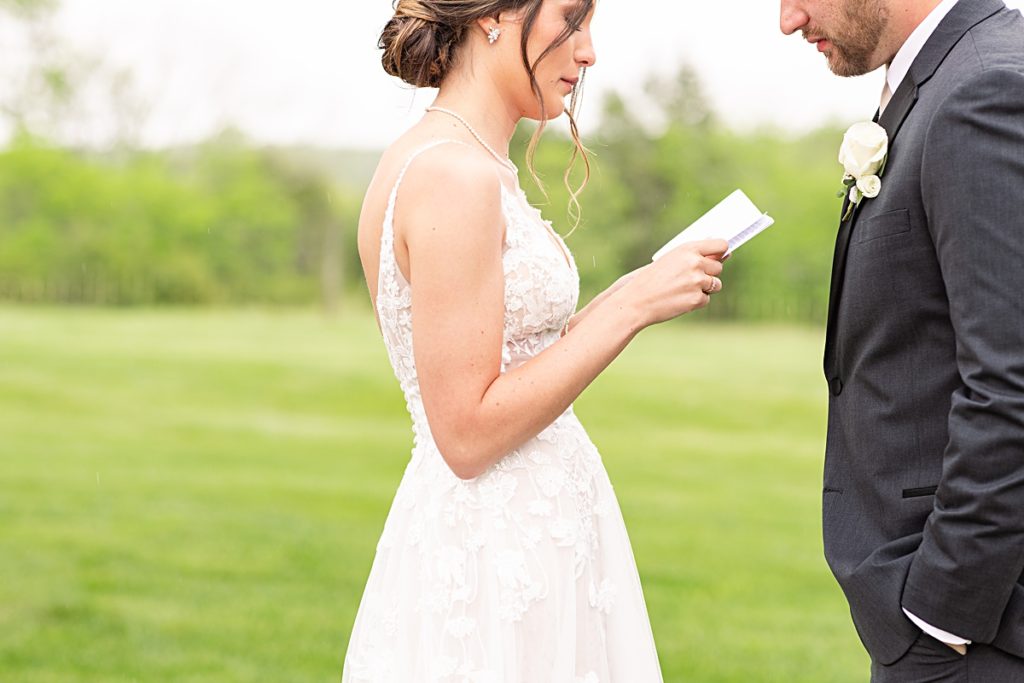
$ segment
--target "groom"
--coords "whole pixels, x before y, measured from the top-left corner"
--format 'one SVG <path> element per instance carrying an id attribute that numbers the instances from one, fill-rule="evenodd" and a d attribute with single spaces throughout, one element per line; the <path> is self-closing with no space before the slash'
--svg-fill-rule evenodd
<path id="1" fill-rule="evenodd" d="M 854 76 L 887 66 L 878 122 L 888 135 L 887 159 L 878 181 L 869 179 L 844 202 L 834 258 L 825 361 L 830 398 L 823 499 L 824 554 L 847 597 L 858 633 L 872 658 L 872 681 L 1024 682 L 1024 211 L 1024 18 L 997 0 L 781 0 L 781 28 L 786 35 L 799 32 L 823 54 L 836 75 Z M 866 114 L 880 104 L 867 102 Z"/>

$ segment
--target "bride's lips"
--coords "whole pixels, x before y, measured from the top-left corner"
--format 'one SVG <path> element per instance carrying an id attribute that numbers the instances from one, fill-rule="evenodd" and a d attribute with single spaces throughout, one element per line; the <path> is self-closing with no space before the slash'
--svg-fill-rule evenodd
<path id="1" fill-rule="evenodd" d="M 578 78 L 567 79 L 567 78 L 560 79 L 560 84 L 568 87 L 568 91 L 571 92 L 578 82 Z"/>

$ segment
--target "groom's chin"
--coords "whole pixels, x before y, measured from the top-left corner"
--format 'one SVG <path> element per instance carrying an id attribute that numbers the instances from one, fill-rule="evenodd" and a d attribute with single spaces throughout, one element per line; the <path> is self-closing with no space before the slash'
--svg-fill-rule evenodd
<path id="1" fill-rule="evenodd" d="M 857 51 L 843 50 L 834 44 L 824 54 L 828 67 L 835 75 L 846 78 L 862 76 L 872 72 L 889 62 L 891 58 L 883 59 L 877 54 L 881 51 L 877 49 L 869 55 L 867 50 Z"/>
<path id="2" fill-rule="evenodd" d="M 826 53 L 825 56 L 828 67 L 832 73 L 838 76 L 846 78 L 850 78 L 864 75 L 874 70 L 865 65 L 852 63 L 840 56 Z"/>

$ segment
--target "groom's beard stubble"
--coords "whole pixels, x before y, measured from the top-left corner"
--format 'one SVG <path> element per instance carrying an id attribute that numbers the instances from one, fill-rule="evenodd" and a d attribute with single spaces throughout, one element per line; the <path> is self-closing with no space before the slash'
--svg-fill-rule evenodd
<path id="1" fill-rule="evenodd" d="M 859 76 L 870 72 L 879 66 L 872 61 L 878 49 L 880 41 L 889 23 L 889 10 L 884 0 L 845 0 L 840 20 L 842 25 L 830 33 L 818 27 L 810 27 L 803 30 L 804 36 L 824 37 L 832 45 L 826 54 L 829 67 L 836 75 L 844 77 Z"/>

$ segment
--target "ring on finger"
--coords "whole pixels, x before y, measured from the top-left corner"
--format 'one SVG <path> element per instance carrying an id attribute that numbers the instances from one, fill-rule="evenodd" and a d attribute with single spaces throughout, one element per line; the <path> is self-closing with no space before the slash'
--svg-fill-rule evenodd
<path id="1" fill-rule="evenodd" d="M 722 282 L 718 277 L 712 276 L 711 281 L 707 288 L 704 289 L 704 293 L 710 295 L 716 293 L 722 289 Z"/>

